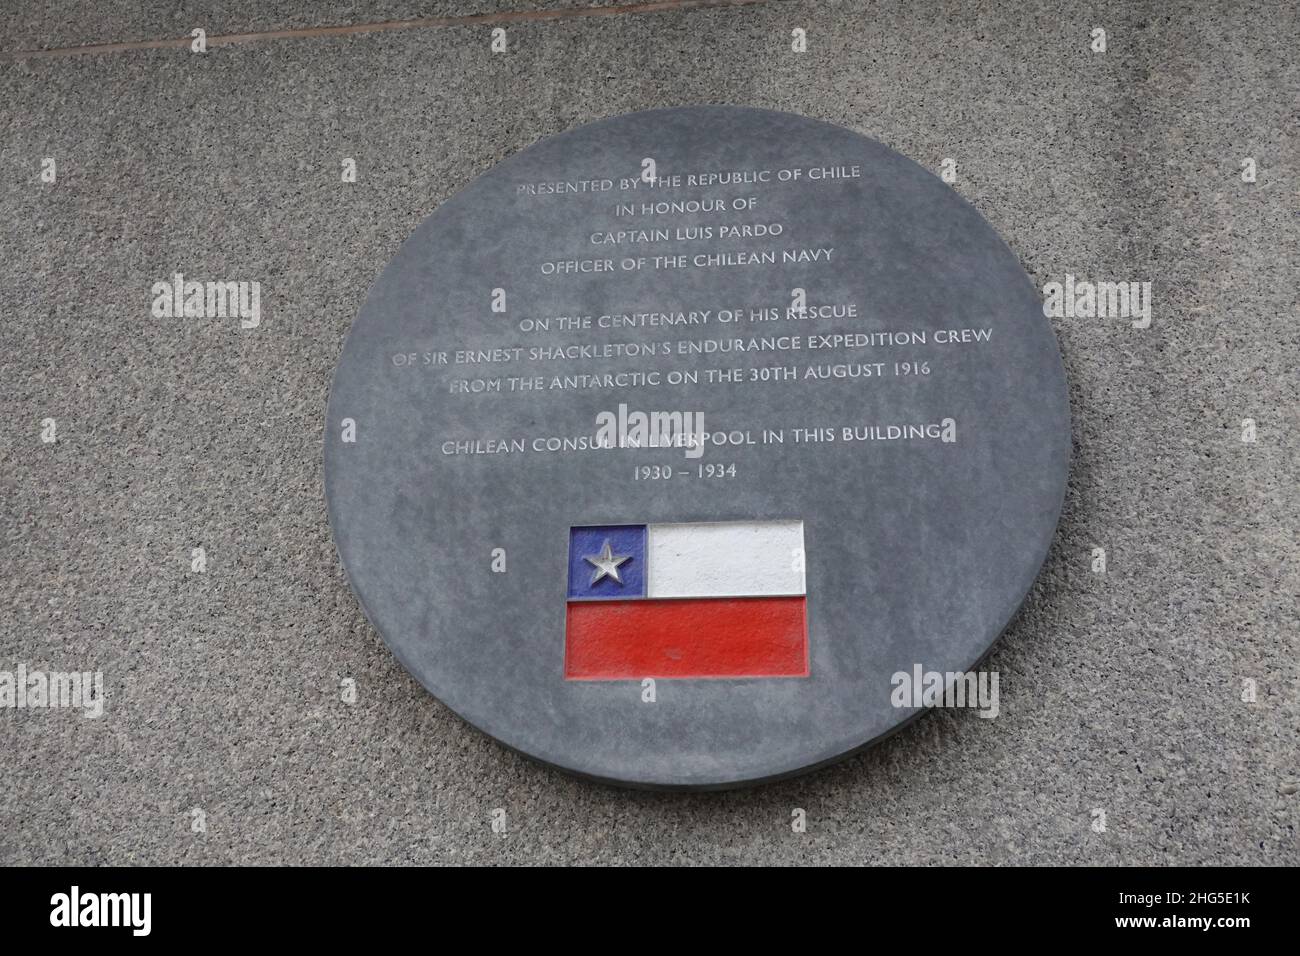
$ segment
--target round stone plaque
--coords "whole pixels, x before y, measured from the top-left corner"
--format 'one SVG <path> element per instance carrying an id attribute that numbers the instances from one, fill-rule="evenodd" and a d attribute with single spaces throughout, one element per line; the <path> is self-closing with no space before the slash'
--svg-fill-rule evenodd
<path id="1" fill-rule="evenodd" d="M 537 143 L 496 166 L 439 207 L 398 251 L 370 292 L 344 348 L 327 407 L 325 473 L 330 519 L 350 581 L 368 617 L 401 662 L 428 690 L 466 720 L 515 750 L 588 777 L 635 786 L 717 788 L 783 777 L 833 761 L 881 738 L 924 710 L 927 674 L 949 683 L 975 667 L 1016 612 L 1045 558 L 1062 505 L 1071 443 L 1063 365 L 1039 296 L 1014 256 L 980 215 L 937 177 L 877 142 L 822 121 L 755 109 L 699 106 L 612 117 Z"/>

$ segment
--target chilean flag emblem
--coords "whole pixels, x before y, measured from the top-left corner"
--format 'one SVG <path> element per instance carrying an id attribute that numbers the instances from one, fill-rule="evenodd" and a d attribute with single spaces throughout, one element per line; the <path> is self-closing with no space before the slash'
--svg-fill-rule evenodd
<path id="1" fill-rule="evenodd" d="M 654 678 L 752 678 L 807 677 L 809 673 L 803 522 L 798 520 L 587 526 L 570 528 L 566 621 L 565 678 L 571 680 L 612 680 Z"/>

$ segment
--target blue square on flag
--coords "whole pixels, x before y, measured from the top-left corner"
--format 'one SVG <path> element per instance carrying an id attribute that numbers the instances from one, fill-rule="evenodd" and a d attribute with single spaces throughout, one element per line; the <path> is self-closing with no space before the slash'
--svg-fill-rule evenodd
<path id="1" fill-rule="evenodd" d="M 569 599 L 619 599 L 644 597 L 646 593 L 646 525 L 614 525 L 573 527 L 570 532 L 568 594 Z"/>

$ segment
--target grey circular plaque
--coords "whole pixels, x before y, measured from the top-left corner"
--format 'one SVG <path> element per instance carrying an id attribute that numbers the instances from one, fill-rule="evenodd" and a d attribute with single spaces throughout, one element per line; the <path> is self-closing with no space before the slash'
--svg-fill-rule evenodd
<path id="1" fill-rule="evenodd" d="M 517 751 L 588 777 L 643 787 L 724 787 L 782 777 L 825 764 L 880 739 L 920 712 L 908 681 L 973 669 L 1016 612 L 1044 560 L 1062 506 L 1071 444 L 1063 366 L 1039 297 L 1013 254 L 975 210 L 935 176 L 881 144 L 845 129 L 794 115 L 738 107 L 654 110 L 597 122 L 535 144 L 491 169 L 436 210 L 398 251 L 370 292 L 344 348 L 326 413 L 325 477 L 331 523 L 351 582 L 367 615 L 407 670 L 460 716 Z"/>

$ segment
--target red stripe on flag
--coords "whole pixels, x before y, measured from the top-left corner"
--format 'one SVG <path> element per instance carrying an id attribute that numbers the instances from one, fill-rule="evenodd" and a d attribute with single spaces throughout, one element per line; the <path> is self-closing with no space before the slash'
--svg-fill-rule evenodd
<path id="1" fill-rule="evenodd" d="M 567 609 L 565 679 L 580 680 L 664 678 L 805 677 L 809 674 L 806 623 L 806 598 L 802 596 L 777 597 L 569 602 Z"/>

